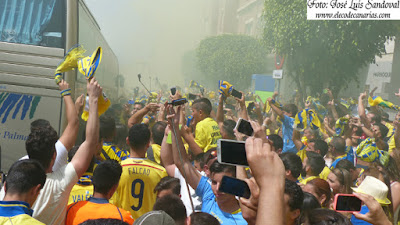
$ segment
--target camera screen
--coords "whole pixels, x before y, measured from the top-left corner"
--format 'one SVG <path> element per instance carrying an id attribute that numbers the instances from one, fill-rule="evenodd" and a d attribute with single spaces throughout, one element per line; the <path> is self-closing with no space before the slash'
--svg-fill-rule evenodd
<path id="1" fill-rule="evenodd" d="M 242 119 L 238 125 L 237 130 L 239 132 L 244 134 L 248 136 L 252 136 L 253 134 L 253 129 L 250 123 L 250 122 L 247 121 Z"/>
<path id="2" fill-rule="evenodd" d="M 220 151 L 221 158 L 221 162 L 237 165 L 239 165 L 248 166 L 248 165 L 245 148 L 245 142 L 235 142 L 220 140 L 221 148 L 221 153 Z"/>
<path id="3" fill-rule="evenodd" d="M 237 98 L 241 99 L 242 97 L 242 93 L 241 93 L 238 91 L 234 89 L 232 89 L 231 95 Z"/>
<path id="4" fill-rule="evenodd" d="M 250 190 L 246 182 L 242 181 L 242 180 L 227 176 L 224 176 L 222 179 L 220 188 L 219 189 L 220 191 L 237 196 L 248 198 L 250 197 Z"/>
<path id="5" fill-rule="evenodd" d="M 360 211 L 361 209 L 362 201 L 358 198 L 354 196 L 343 196 L 339 195 L 337 199 L 336 210 L 339 211 Z"/>

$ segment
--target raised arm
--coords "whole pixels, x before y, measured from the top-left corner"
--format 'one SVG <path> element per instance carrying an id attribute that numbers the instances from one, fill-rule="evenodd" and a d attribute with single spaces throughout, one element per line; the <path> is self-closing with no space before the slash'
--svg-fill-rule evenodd
<path id="1" fill-rule="evenodd" d="M 75 144 L 76 139 L 78 134 L 79 124 L 78 114 L 76 112 L 75 104 L 73 100 L 72 99 L 71 95 L 64 95 L 63 98 L 65 106 L 66 113 L 67 125 L 60 138 L 59 137 L 60 142 L 64 145 L 67 150 L 70 150 Z M 62 91 L 68 89 L 69 89 L 69 85 L 66 81 L 62 80 L 59 84 L 59 89 Z"/>
<path id="2" fill-rule="evenodd" d="M 132 127 L 135 124 L 141 123 L 141 120 L 142 122 L 144 116 L 151 111 L 155 111 L 159 109 L 160 107 L 160 105 L 156 103 L 149 103 L 149 104 L 145 106 L 145 107 L 138 111 L 129 118 L 128 123 L 128 128 Z"/>
<path id="3" fill-rule="evenodd" d="M 374 136 L 373 132 L 361 124 L 360 120 L 354 120 L 356 121 L 352 123 L 356 126 L 361 127 L 361 128 L 363 132 L 364 133 L 369 137 L 374 137 Z"/>
<path id="4" fill-rule="evenodd" d="M 339 116 L 336 109 L 335 105 L 334 100 L 332 100 L 328 102 L 328 107 L 331 111 L 332 115 L 336 122 L 339 118 Z"/>
<path id="5" fill-rule="evenodd" d="M 275 105 L 272 103 L 276 100 L 271 99 L 273 98 L 268 98 L 267 101 L 268 101 L 273 112 L 282 118 L 284 117 L 283 111 Z"/>
<path id="6" fill-rule="evenodd" d="M 186 142 L 189 146 L 190 150 L 192 151 L 194 155 L 199 155 L 197 154 L 203 153 L 203 149 L 197 144 L 194 137 L 189 128 L 185 125 L 183 126 L 182 127 L 182 134 L 181 134 L 183 138 L 184 138 Z"/>
<path id="7" fill-rule="evenodd" d="M 252 172 L 260 191 L 259 194 L 256 225 L 267 224 L 284 224 L 284 204 L 285 172 L 284 166 L 277 153 L 273 152 L 269 143 L 265 143 L 260 139 L 251 137 L 246 140 L 246 155 Z"/>
<path id="8" fill-rule="evenodd" d="M 179 130 L 179 121 L 180 107 L 177 108 L 177 113 L 174 112 L 172 106 L 167 106 L 167 111 L 171 114 L 167 117 L 171 126 L 173 124 L 176 129 L 178 129 L 175 134 L 172 130 L 171 134 L 172 138 L 172 150 L 174 162 L 175 164 L 183 175 L 186 175 L 186 181 L 192 188 L 196 190 L 201 178 L 201 176 L 194 167 L 189 160 L 188 156 L 185 150 Z"/>
<path id="9" fill-rule="evenodd" d="M 172 147 L 171 145 L 167 143 L 168 133 L 171 131 L 168 125 L 167 128 L 165 130 L 164 137 L 161 146 L 160 156 L 161 160 L 161 164 L 163 165 L 167 172 L 169 176 L 174 177 L 175 175 L 175 171 L 176 165 L 175 167 L 173 156 Z"/>
<path id="10" fill-rule="evenodd" d="M 325 117 L 324 120 L 324 127 L 327 132 L 328 136 L 334 136 L 336 134 L 335 130 L 333 130 L 330 126 L 329 121 L 327 117 Z"/>
<path id="11" fill-rule="evenodd" d="M 260 103 L 256 102 L 254 103 L 255 105 L 255 112 L 257 116 L 257 121 L 261 126 L 263 123 L 263 116 L 261 110 Z"/>
<path id="12" fill-rule="evenodd" d="M 245 102 L 245 97 L 243 93 L 244 92 L 240 92 L 242 93 L 242 97 L 241 99 L 237 98 L 235 98 L 238 103 L 239 103 L 240 109 L 238 113 L 238 115 L 241 119 L 242 118 L 246 120 L 249 120 L 248 113 L 247 115 L 247 110 Z"/>
<path id="13" fill-rule="evenodd" d="M 400 125 L 399 121 L 395 120 L 394 122 L 393 120 L 393 124 L 395 128 L 394 137 L 395 143 L 395 147 L 394 151 L 400 151 Z"/>
<path id="14" fill-rule="evenodd" d="M 99 129 L 98 106 L 98 98 L 102 93 L 102 89 L 96 80 L 92 79 L 87 85 L 87 91 L 89 95 L 89 116 L 86 127 L 86 139 L 80 146 L 76 153 L 71 162 L 74 167 L 78 177 L 81 177 L 87 169 L 93 156 L 95 153 L 99 144 Z"/>
<path id="15" fill-rule="evenodd" d="M 222 94 L 219 97 L 219 102 L 217 110 L 216 118 L 216 122 L 217 122 L 220 128 L 220 130 L 224 121 L 224 115 L 223 108 L 224 98 Z"/>
<path id="16" fill-rule="evenodd" d="M 300 131 L 299 131 L 295 129 L 294 128 L 293 133 L 292 139 L 297 149 L 300 150 L 302 148 L 303 144 L 301 141 L 301 136 Z"/>
<path id="17" fill-rule="evenodd" d="M 361 93 L 358 100 L 358 113 L 362 123 L 368 128 L 370 127 L 370 124 L 367 119 L 365 112 L 365 108 L 363 104 L 363 100 L 365 99 L 367 95 L 365 91 L 364 93 Z"/>

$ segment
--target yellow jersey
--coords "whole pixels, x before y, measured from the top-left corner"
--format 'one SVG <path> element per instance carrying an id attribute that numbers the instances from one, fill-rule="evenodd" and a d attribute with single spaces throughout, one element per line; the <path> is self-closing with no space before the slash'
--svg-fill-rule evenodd
<path id="1" fill-rule="evenodd" d="M 296 153 L 301 159 L 301 160 L 303 163 L 306 156 L 306 151 L 307 153 L 305 146 L 306 145 L 303 145 L 300 150 Z"/>
<path id="2" fill-rule="evenodd" d="M 125 159 L 129 157 L 129 152 L 121 150 L 118 146 L 115 145 L 110 142 L 104 142 L 103 145 L 102 150 L 100 155 L 103 161 L 111 159 L 120 162 Z"/>
<path id="3" fill-rule="evenodd" d="M 135 220 L 147 212 L 151 211 L 156 200 L 156 195 L 154 192 L 155 187 L 161 179 L 167 175 L 165 168 L 146 158 L 129 158 L 122 161 L 121 165 L 123 169 L 118 187 L 115 195 L 114 202 L 115 205 L 130 212 Z"/>
<path id="4" fill-rule="evenodd" d="M 209 149 L 218 147 L 217 146 L 217 140 L 222 138 L 221 134 L 220 133 L 219 127 L 216 121 L 209 117 L 207 117 L 201 121 L 196 124 L 195 135 L 195 141 L 198 146 L 202 149 L 203 149 L 203 152 L 207 152 Z"/>
<path id="5" fill-rule="evenodd" d="M 331 171 L 329 168 L 330 167 L 325 166 L 321 173 L 319 175 L 320 178 L 324 180 L 327 180 L 327 178 L 329 174 Z"/>
<path id="6" fill-rule="evenodd" d="M 77 184 L 75 184 L 70 193 L 69 199 L 68 201 L 68 205 L 79 201 L 85 201 L 89 199 L 89 198 L 93 196 L 93 189 L 92 179 L 93 173 L 89 172 L 86 172 L 79 180 Z"/>
<path id="7" fill-rule="evenodd" d="M 299 183 L 300 183 L 304 185 L 308 184 L 306 183 L 314 179 L 319 178 L 318 176 L 311 176 L 307 178 L 305 178 L 303 179 L 300 175 L 298 179 Z"/>
<path id="8" fill-rule="evenodd" d="M 146 153 L 146 158 L 150 159 L 151 161 L 155 162 L 160 165 L 161 165 L 160 156 L 161 146 L 157 144 L 152 144 L 148 149 Z"/>

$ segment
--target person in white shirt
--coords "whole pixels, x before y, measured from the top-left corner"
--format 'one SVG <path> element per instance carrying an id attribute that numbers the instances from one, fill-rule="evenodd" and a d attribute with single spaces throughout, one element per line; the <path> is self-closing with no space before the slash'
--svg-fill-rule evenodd
<path id="1" fill-rule="evenodd" d="M 32 208 L 34 211 L 33 217 L 46 224 L 57 224 L 61 225 L 65 224 L 65 219 L 68 199 L 72 188 L 86 170 L 96 150 L 101 143 L 99 139 L 98 99 L 103 90 L 94 78 L 87 84 L 87 90 L 89 97 L 89 118 L 86 127 L 86 140 L 80 146 L 77 152 L 71 162 L 62 166 L 58 169 L 54 171 L 52 170 L 56 157 L 55 144 L 57 140 L 57 134 L 54 129 L 37 128 L 30 134 L 26 142 L 26 149 L 30 159 L 35 159 L 39 161 L 46 170 L 47 176 L 46 182 L 35 203 Z"/>

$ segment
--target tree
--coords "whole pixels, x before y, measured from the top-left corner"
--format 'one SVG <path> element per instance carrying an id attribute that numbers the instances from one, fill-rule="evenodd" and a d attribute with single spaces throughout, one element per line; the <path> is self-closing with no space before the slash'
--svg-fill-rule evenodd
<path id="1" fill-rule="evenodd" d="M 256 74 L 265 73 L 267 70 L 267 62 L 266 57 L 270 51 L 258 40 L 250 36 L 242 35 L 225 34 L 223 35 L 209 37 L 201 41 L 196 51 L 197 60 L 197 64 L 200 70 L 211 84 L 215 86 L 218 80 L 226 80 L 236 87 L 239 90 L 245 90 L 251 85 L 251 75 Z"/>
<path id="2" fill-rule="evenodd" d="M 330 87 L 336 95 L 343 88 L 347 88 L 347 84 L 353 80 L 357 80 L 356 76 L 358 72 L 362 67 L 374 62 L 376 55 L 381 56 L 385 51 L 385 42 L 393 37 L 396 33 L 398 29 L 394 24 L 399 22 L 370 20 L 359 21 L 355 20 L 307 20 L 307 1 L 301 0 L 265 0 L 264 15 L 265 22 L 264 31 L 264 40 L 267 45 L 275 49 L 276 53 L 286 57 L 286 74 L 293 78 L 304 97 L 306 87 L 310 88 L 311 94 L 320 93 L 323 88 Z"/>

